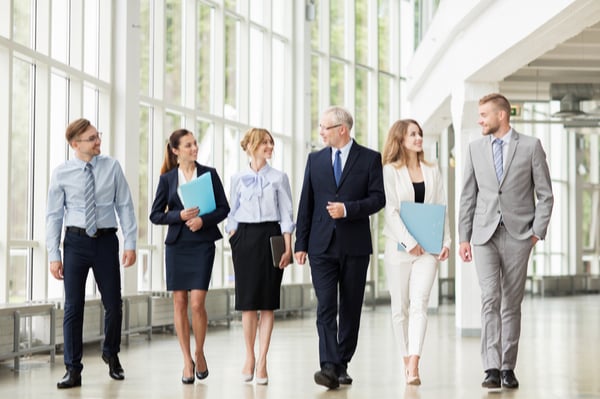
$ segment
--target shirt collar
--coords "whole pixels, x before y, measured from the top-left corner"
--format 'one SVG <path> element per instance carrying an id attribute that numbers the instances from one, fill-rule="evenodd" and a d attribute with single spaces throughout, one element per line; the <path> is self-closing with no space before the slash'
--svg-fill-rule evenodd
<path id="1" fill-rule="evenodd" d="M 512 138 L 513 129 L 511 127 L 506 135 L 503 136 L 500 140 L 504 141 L 503 142 L 503 144 L 509 144 Z M 493 142 L 496 138 L 494 135 L 490 135 L 490 142 Z"/>

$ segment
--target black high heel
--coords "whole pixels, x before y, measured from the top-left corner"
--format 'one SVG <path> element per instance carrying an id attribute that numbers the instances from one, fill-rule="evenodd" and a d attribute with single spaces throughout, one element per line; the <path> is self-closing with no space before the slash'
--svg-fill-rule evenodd
<path id="1" fill-rule="evenodd" d="M 203 354 L 203 358 L 206 365 L 206 370 L 202 371 L 196 371 L 195 376 L 200 380 L 206 379 L 208 377 L 209 373 L 209 372 L 206 360 Z"/>
<path id="2" fill-rule="evenodd" d="M 195 381 L 194 370 L 195 372 L 195 362 L 192 362 L 193 366 L 193 370 L 192 375 L 191 377 L 186 377 L 184 376 L 183 375 L 181 380 L 183 384 L 193 384 Z"/>

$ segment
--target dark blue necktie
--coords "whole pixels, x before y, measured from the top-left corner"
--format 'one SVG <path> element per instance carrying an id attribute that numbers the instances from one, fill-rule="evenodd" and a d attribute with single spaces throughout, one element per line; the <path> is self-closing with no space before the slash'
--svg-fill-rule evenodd
<path id="1" fill-rule="evenodd" d="M 339 184 L 341 177 L 342 173 L 341 156 L 341 152 L 342 151 L 338 150 L 336 152 L 334 161 L 333 166 L 335 180 L 337 185 L 339 186 Z"/>

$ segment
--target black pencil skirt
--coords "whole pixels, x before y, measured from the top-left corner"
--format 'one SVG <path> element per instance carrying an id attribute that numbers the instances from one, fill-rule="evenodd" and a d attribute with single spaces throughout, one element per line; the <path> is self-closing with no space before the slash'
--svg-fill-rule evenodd
<path id="1" fill-rule="evenodd" d="M 240 223 L 236 232 L 229 240 L 231 245 L 235 277 L 235 309 L 240 311 L 247 310 L 275 310 L 280 308 L 280 292 L 283 270 L 274 267 L 270 247 L 270 236 L 281 235 L 279 222 L 265 222 L 263 223 Z"/>

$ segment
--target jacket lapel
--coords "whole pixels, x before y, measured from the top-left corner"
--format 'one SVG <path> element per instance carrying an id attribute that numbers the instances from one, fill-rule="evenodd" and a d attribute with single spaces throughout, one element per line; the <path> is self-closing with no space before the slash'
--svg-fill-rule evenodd
<path id="1" fill-rule="evenodd" d="M 515 154 L 517 146 L 519 142 L 519 135 L 513 128 L 513 131 L 511 137 L 510 144 L 507 153 L 507 158 L 505 164 L 506 165 L 504 169 L 503 177 L 501 183 L 501 185 L 504 181 L 511 164 Z"/>
<path id="2" fill-rule="evenodd" d="M 353 166 L 358 158 L 360 151 L 360 147 L 354 140 L 350 149 L 346 163 L 343 168 L 339 186 L 337 187 L 341 187 Z M 333 174 L 333 169 L 332 172 Z M 335 178 L 334 181 L 335 183 Z"/>

